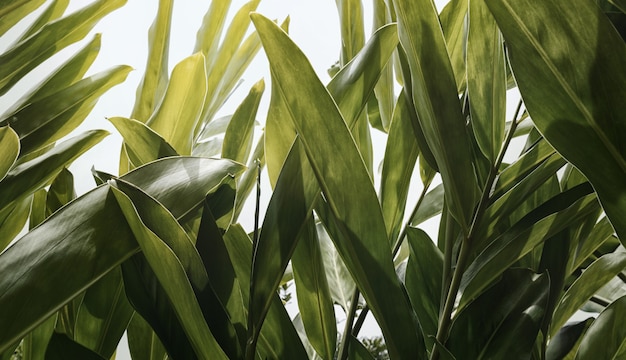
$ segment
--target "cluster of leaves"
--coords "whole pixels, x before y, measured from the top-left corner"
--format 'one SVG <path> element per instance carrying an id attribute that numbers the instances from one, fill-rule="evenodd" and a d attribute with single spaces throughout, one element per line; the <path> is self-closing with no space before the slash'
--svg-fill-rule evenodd
<path id="1" fill-rule="evenodd" d="M 162 0 L 151 33 L 147 67 L 131 117 L 110 119 L 124 139 L 118 176 L 93 171 L 99 187 L 76 199 L 67 165 L 103 135 L 95 130 L 54 146 L 85 117 L 99 96 L 128 73 L 125 66 L 79 81 L 94 49 L 81 51 L 4 116 L 0 145 L 10 157 L 0 165 L 0 228 L 6 247 L 29 218 L 31 231 L 0 254 L 0 358 L 9 359 L 18 348 L 24 358 L 112 358 L 122 333 L 127 332 L 131 354 L 135 359 L 282 358 L 371 359 L 371 343 L 357 338 L 365 317 L 371 312 L 379 323 L 389 358 L 472 359 L 501 358 L 562 359 L 615 358 L 621 355 L 626 332 L 616 325 L 626 312 L 625 281 L 626 253 L 621 243 L 626 235 L 626 152 L 621 140 L 626 134 L 626 63 L 626 43 L 616 28 L 623 29 L 626 4 L 621 0 L 596 3 L 589 0 L 451 0 L 439 15 L 430 0 L 374 0 L 374 32 L 366 43 L 361 0 L 337 0 L 342 38 L 341 58 L 328 85 L 322 84 L 305 56 L 281 26 L 254 12 L 259 0 L 243 5 L 224 32 L 230 1 L 212 1 L 198 36 L 195 53 L 177 64 L 169 77 L 166 64 L 173 1 Z M 95 21 L 124 1 L 97 1 L 83 10 L 59 19 L 65 2 L 56 0 L 21 40 L 1 57 L 0 86 L 5 91 L 37 64 L 42 47 L 55 49 L 84 35 Z M 260 141 L 254 145 L 255 118 L 265 83 L 257 82 L 232 116 L 214 118 L 261 45 L 270 62 L 272 81 L 270 107 Z M 273 191 L 261 225 L 248 235 L 237 219 L 254 186 L 260 168 L 266 168 Z M 9 0 L 0 9 L 3 19 L 16 19 L 30 12 L 42 2 Z M 388 134 L 379 182 L 374 165 L 371 131 Z M 294 281 L 299 314 L 291 320 L 278 291 Z M 507 89 L 517 87 L 522 97 L 512 120 L 506 121 Z M 514 137 L 526 141 L 516 161 L 503 162 Z M 440 214 L 438 238 L 434 242 L 420 225 Z M 598 317 L 567 325 L 567 320 L 580 309 L 596 312 Z M 423 189 L 414 206 L 407 204 L 412 183 L 420 183 Z M 337 334 L 336 304 L 347 318 L 342 334 Z M 251 19 L 256 31 L 244 39 Z"/>

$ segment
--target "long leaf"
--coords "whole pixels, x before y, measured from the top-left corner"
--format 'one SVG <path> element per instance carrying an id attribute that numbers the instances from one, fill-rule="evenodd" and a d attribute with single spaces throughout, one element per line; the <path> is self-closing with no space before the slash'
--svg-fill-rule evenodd
<path id="1" fill-rule="evenodd" d="M 0 153 L 4 154 L 0 161 L 0 182 L 6 175 L 13 166 L 18 157 L 20 150 L 20 145 L 19 138 L 17 134 L 10 126 L 0 127 Z"/>
<path id="2" fill-rule="evenodd" d="M 127 329 L 128 346 L 132 359 L 139 360 L 165 360 L 166 354 L 164 347 L 154 332 L 146 322 L 139 314 L 135 313 Z"/>
<path id="3" fill-rule="evenodd" d="M 622 59 L 626 57 L 626 44 L 596 4 L 585 0 L 569 1 L 499 1 L 487 0 L 487 4 L 494 15 L 508 44 L 509 57 L 516 81 L 528 110 L 536 126 L 550 143 L 588 178 L 597 193 L 603 207 L 621 239 L 626 238 L 626 219 L 622 216 L 626 207 L 626 152 L 622 140 L 626 132 L 626 127 L 621 119 L 626 113 L 625 91 L 623 85 L 626 80 L 626 68 Z"/>
<path id="4" fill-rule="evenodd" d="M 0 95 L 4 94 L 28 72 L 65 47 L 85 37 L 99 20 L 109 13 L 125 4 L 127 0 L 99 0 L 61 19 L 46 25 L 34 35 L 10 49 L 0 56 L 0 61 L 3 65 L 0 69 Z"/>
<path id="5" fill-rule="evenodd" d="M 478 185 L 472 166 L 471 149 L 459 100 L 457 94 L 456 85 L 439 20 L 433 2 L 425 0 L 417 1 L 395 0 L 394 4 L 398 17 L 400 43 L 406 52 L 412 80 L 412 99 L 428 145 L 434 156 L 444 184 L 445 196 L 450 211 L 463 230 L 467 234 L 478 194 Z"/>
<path id="6" fill-rule="evenodd" d="M 46 0 L 38 0 L 34 1 L 24 0 L 14 0 L 12 1 L 5 1 L 2 5 L 2 10 L 0 10 L 0 35 L 3 35 L 5 32 L 16 24 L 27 15 L 43 4 Z"/>
<path id="7" fill-rule="evenodd" d="M 131 114 L 131 118 L 144 122 L 148 120 L 159 103 L 166 89 L 168 77 L 168 66 L 170 31 L 174 0 L 160 0 L 159 3 L 157 14 L 149 31 L 149 51 L 145 73 L 137 89 L 136 99 L 133 110 Z"/>
<path id="8" fill-rule="evenodd" d="M 204 56 L 200 53 L 196 53 L 177 64 L 174 68 L 163 99 L 156 110 L 147 121 L 147 125 L 164 138 L 181 155 L 191 155 L 193 140 L 193 131 L 200 118 L 206 94 L 206 74 Z"/>
<path id="9" fill-rule="evenodd" d="M 440 14 L 440 18 L 442 29 L 444 33 L 446 43 L 449 53 L 451 65 L 455 76 L 458 91 L 461 93 L 466 86 L 466 61 L 467 45 L 468 23 L 468 7 L 469 1 L 459 0 L 450 0 L 443 9 Z"/>
<path id="10" fill-rule="evenodd" d="M 53 143 L 68 134 L 84 121 L 102 95 L 112 87 L 124 81 L 131 70 L 130 66 L 118 66 L 81 80 L 66 88 L 28 104 L 13 114 L 9 114 L 7 119 L 3 121 L 11 125 L 20 136 L 21 148 L 21 156 L 40 149 L 45 146 Z"/>
<path id="11" fill-rule="evenodd" d="M 16 44 L 26 39 L 38 31 L 42 27 L 46 24 L 57 19 L 61 17 L 67 8 L 69 4 L 69 0 L 54 0 L 38 17 L 29 27 L 26 31 L 24 31 L 21 35 L 16 41 Z"/>
<path id="12" fill-rule="evenodd" d="M 506 65 L 504 48 L 499 30 L 494 19 L 483 0 L 470 0 L 469 5 L 469 30 L 467 42 L 467 89 L 469 98 L 472 127 L 478 144 L 483 154 L 493 163 L 498 155 L 504 138 L 504 133 L 506 110 Z"/>
<path id="13" fill-rule="evenodd" d="M 109 133 L 103 130 L 95 130 L 87 132 L 65 141 L 43 155 L 14 167 L 10 170 L 0 184 L 0 209 L 7 207 L 11 202 L 20 200 L 48 184 L 56 175 L 60 171 L 80 155 L 103 139 Z"/>
<path id="14" fill-rule="evenodd" d="M 410 306 L 395 273 L 389 247 L 382 239 L 386 239 L 386 229 L 376 194 L 362 159 L 353 141 L 349 130 L 332 98 L 321 83 L 303 54 L 280 28 L 269 20 L 255 13 L 252 17 L 269 59 L 277 90 L 292 117 L 291 120 L 301 137 L 304 148 L 319 184 L 329 203 L 331 211 L 345 228 L 346 242 L 339 247 L 343 257 L 388 340 L 391 355 L 413 357 L 426 352 L 417 323 L 411 316 Z M 300 117 L 295 114 L 308 114 L 307 119 Z M 299 100 L 307 95 L 307 103 Z"/>
<path id="15" fill-rule="evenodd" d="M 606 308 L 596 319 L 591 325 L 585 334 L 581 342 L 577 353 L 575 359 L 580 360 L 593 358 L 598 359 L 617 359 L 625 356 L 624 343 L 626 339 L 626 334 L 621 323 L 626 311 L 626 297 L 621 297 Z"/>
<path id="16" fill-rule="evenodd" d="M 107 119 L 113 124 L 124 139 L 127 153 L 129 160 L 134 167 L 140 166 L 160 158 L 178 155 L 172 146 L 153 130 L 141 122 L 137 120 L 120 117 L 114 117 Z"/>
<path id="17" fill-rule="evenodd" d="M 621 251 L 617 251 L 610 254 L 604 255 L 592 263 L 574 282 L 563 295 L 555 311 L 552 322 L 552 335 L 586 302 L 602 287 L 612 279 L 626 267 L 626 253 Z"/>
<path id="18" fill-rule="evenodd" d="M 255 120 L 261 97 L 265 88 L 265 84 L 263 80 L 259 80 L 251 89 L 247 96 L 237 109 L 233 115 L 226 131 L 222 148 L 222 158 L 228 158 L 241 163 L 245 163 L 248 158 L 252 145 Z"/>

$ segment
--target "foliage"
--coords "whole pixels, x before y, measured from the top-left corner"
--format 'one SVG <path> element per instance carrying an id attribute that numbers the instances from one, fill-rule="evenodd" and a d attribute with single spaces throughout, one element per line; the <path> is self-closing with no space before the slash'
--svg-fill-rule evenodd
<path id="1" fill-rule="evenodd" d="M 148 60 L 132 114 L 108 119 L 123 137 L 118 176 L 92 170 L 99 187 L 77 197 L 68 165 L 108 134 L 97 129 L 66 138 L 85 119 L 101 95 L 124 80 L 130 68 L 121 66 L 84 78 L 99 49 L 99 35 L 0 116 L 0 257 L 0 359 L 112 358 L 125 331 L 133 359 L 249 359 L 352 358 L 483 359 L 492 358 L 557 359 L 620 358 L 626 335 L 617 325 L 624 311 L 626 252 L 622 244 L 626 234 L 626 150 L 621 140 L 626 134 L 626 79 L 623 1 L 451 0 L 440 13 L 428 0 L 374 0 L 374 33 L 366 36 L 361 0 L 337 0 L 343 46 L 330 83 L 323 85 L 304 54 L 288 35 L 288 20 L 280 25 L 255 12 L 258 0 L 243 5 L 227 26 L 228 0 L 210 2 L 193 53 L 167 71 L 173 0 L 162 0 L 150 31 Z M 7 92 L 30 71 L 63 48 L 87 35 L 96 22 L 126 1 L 93 1 L 75 14 L 63 15 L 68 1 L 53 0 L 22 37 L 0 56 L 0 95 Z M 237 86 L 242 73 L 262 46 L 271 68 L 270 108 L 265 120 L 257 112 L 266 86 L 263 79 L 254 84 L 233 115 L 217 117 L 218 111 Z M 273 191 L 263 219 L 250 233 L 238 222 L 243 206 L 250 197 L 262 171 L 267 171 Z M 44 2 L 9 0 L 0 2 L 0 36 Z M 372 313 L 381 329 L 381 338 L 357 340 L 366 316 Z M 376 170 L 372 131 L 387 136 L 380 172 Z M 434 242 L 423 222 L 437 216 L 440 225 Z M 567 322 L 579 310 L 590 310 L 595 316 L 581 322 Z M 514 110 L 507 105 L 514 88 L 522 98 Z M 298 314 L 292 321 L 287 311 L 296 301 Z M 257 120 L 265 125 L 262 134 L 255 134 Z M 30 232 L 15 240 L 27 222 Z"/>

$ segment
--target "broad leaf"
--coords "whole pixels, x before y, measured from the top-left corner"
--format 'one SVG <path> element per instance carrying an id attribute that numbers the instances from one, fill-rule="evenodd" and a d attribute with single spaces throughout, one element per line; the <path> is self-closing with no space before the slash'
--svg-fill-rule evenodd
<path id="1" fill-rule="evenodd" d="M 137 167 L 155 160 L 165 157 L 178 155 L 172 146 L 165 141 L 161 136 L 140 121 L 121 117 L 114 117 L 107 119 L 113 124 L 124 139 L 127 154 L 132 165 Z"/>
<path id="2" fill-rule="evenodd" d="M 137 360 L 165 360 L 166 354 L 164 347 L 152 329 L 139 314 L 135 313 L 132 318 L 128 326 L 127 330 L 128 346 L 132 359 Z"/>
<path id="3" fill-rule="evenodd" d="M 147 121 L 147 125 L 164 138 L 181 155 L 190 155 L 193 143 L 193 131 L 200 118 L 206 94 L 206 74 L 204 57 L 200 52 L 184 59 L 174 67 L 173 71 L 162 101 L 151 117 Z"/>
<path id="4" fill-rule="evenodd" d="M 626 314 L 626 297 L 621 297 L 606 308 L 595 320 L 591 325 L 585 334 L 580 345 L 575 360 L 592 359 L 616 359 L 621 358 L 626 354 L 625 350 L 626 330 L 622 325 L 623 318 Z"/>
<path id="5" fill-rule="evenodd" d="M 622 140 L 626 134 L 626 127 L 621 119 L 626 113 L 625 91 L 623 85 L 626 81 L 626 68 L 622 59 L 626 58 L 626 44 L 596 4 L 585 0 L 569 1 L 500 1 L 486 0 L 507 42 L 511 66 L 526 106 L 536 126 L 557 151 L 580 170 L 590 181 L 598 195 L 600 201 L 620 238 L 626 238 L 626 220 L 623 215 L 626 208 L 626 154 Z"/>
<path id="6" fill-rule="evenodd" d="M 546 360 L 558 360 L 572 358 L 576 351 L 582 338 L 584 333 L 593 322 L 594 318 L 587 318 L 589 319 L 579 322 L 570 324 L 563 327 L 551 338 L 546 350 L 545 356 Z"/>

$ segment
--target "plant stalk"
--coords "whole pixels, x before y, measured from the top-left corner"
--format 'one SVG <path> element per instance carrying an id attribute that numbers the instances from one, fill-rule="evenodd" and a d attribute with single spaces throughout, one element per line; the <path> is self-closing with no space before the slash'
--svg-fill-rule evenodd
<path id="1" fill-rule="evenodd" d="M 516 109 L 514 117 L 506 136 L 497 158 L 490 170 L 481 195 L 477 208 L 475 212 L 467 235 L 462 241 L 457 262 L 441 316 L 439 322 L 435 343 L 429 360 L 439 360 L 439 344 L 444 344 L 447 339 L 452 321 L 452 313 L 463 274 L 464 273 L 471 250 L 472 239 L 477 228 L 488 205 L 491 191 L 499 169 L 512 138 L 518 123 L 517 120 L 522 104 L 521 99 Z"/>
<path id="2" fill-rule="evenodd" d="M 347 315 L 341 342 L 339 351 L 338 360 L 347 360 L 349 353 L 349 343 L 352 333 L 354 319 L 358 305 L 358 301 L 360 294 L 358 289 L 356 289 L 352 297 L 349 311 Z"/>

